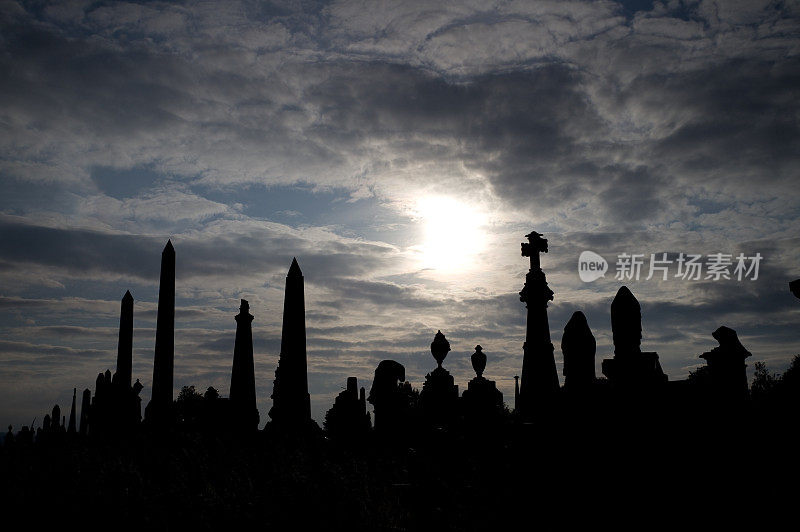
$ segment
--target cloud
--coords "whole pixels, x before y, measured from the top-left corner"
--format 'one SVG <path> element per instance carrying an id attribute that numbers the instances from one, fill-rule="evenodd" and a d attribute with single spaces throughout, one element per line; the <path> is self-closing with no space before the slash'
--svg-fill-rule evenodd
<path id="1" fill-rule="evenodd" d="M 264 222 L 238 222 L 229 220 L 207 225 L 203 231 L 175 239 L 177 254 L 177 275 L 182 278 L 232 276 L 255 276 L 276 273 L 287 269 L 293 255 L 299 255 L 304 266 L 311 265 L 312 277 L 329 275 L 333 272 L 346 272 L 350 275 L 362 274 L 373 269 L 397 252 L 390 246 L 353 239 L 344 239 L 322 229 L 295 230 L 279 224 Z M 100 275 L 116 278 L 121 277 L 152 281 L 158 278 L 160 267 L 160 252 L 164 246 L 164 237 L 158 237 L 31 225 L 9 217 L 0 219 L 0 253 L 13 258 L 18 267 L 31 264 L 54 268 L 63 276 L 88 277 Z"/>
<path id="2" fill-rule="evenodd" d="M 417 386 L 432 364 L 426 347 L 439 327 L 455 345 L 448 362 L 460 384 L 471 378 L 468 357 L 477 342 L 491 355 L 487 369 L 510 400 L 514 374 L 519 373 L 525 314 L 516 294 L 524 281 L 525 262 L 519 256 L 519 239 L 532 228 L 547 233 L 552 248 L 542 262 L 556 296 L 548 313 L 558 362 L 561 328 L 574 310 L 583 309 L 598 339 L 598 361 L 611 351 L 608 305 L 620 283 L 611 274 L 588 287 L 577 280 L 576 259 L 586 248 L 610 258 L 620 252 L 762 252 L 764 276 L 756 283 L 641 282 L 631 286 L 643 305 L 646 346 L 658 351 L 670 376 L 681 376 L 713 342 L 708 334 L 722 323 L 735 327 L 748 349 L 780 365 L 795 348 L 796 307 L 784 284 L 795 275 L 800 211 L 794 192 L 798 176 L 798 12 L 791 4 L 767 2 L 389 2 L 380 4 L 344 0 L 326 3 L 272 4 L 245 2 L 5 3 L 0 16 L 0 99 L 0 329 L 15 366 L 2 382 L 43 374 L 30 393 L 70 388 L 113 361 L 120 294 L 130 287 L 137 299 L 136 369 L 149 375 L 161 248 L 171 237 L 177 250 L 178 318 L 183 362 L 175 366 L 183 383 L 227 388 L 233 319 L 240 297 L 251 300 L 263 421 L 279 345 L 283 279 L 292 257 L 297 257 L 305 275 L 311 381 L 316 415 L 351 373 L 367 384 L 379 359 L 401 360 Z M 487 245 L 472 270 L 455 274 L 420 269 L 414 250 L 422 233 L 414 202 L 428 194 L 449 195 L 487 213 Z M 64 371 L 44 360 L 82 360 Z M 38 329 L 42 344 L 28 342 Z"/>
<path id="3" fill-rule="evenodd" d="M 0 341 L 0 353 L 3 353 L 3 363 L 10 366 L 19 364 L 35 366 L 37 361 L 41 361 L 47 358 L 49 363 L 53 362 L 55 357 L 55 362 L 68 363 L 75 357 L 99 358 L 106 354 L 103 350 L 85 349 L 75 349 L 63 346 L 10 341 Z M 34 355 L 38 360 L 32 360 L 27 355 Z M 21 356 L 25 358 L 14 358 L 14 355 Z"/>
<path id="4" fill-rule="evenodd" d="M 443 186 L 465 189 L 464 180 L 478 180 L 515 207 L 549 217 L 571 211 L 571 224 L 588 225 L 607 214 L 615 222 L 642 226 L 644 212 L 652 224 L 684 208 L 686 186 L 693 195 L 706 195 L 698 180 L 732 192 L 734 202 L 749 194 L 762 201 L 779 196 L 780 188 L 752 188 L 753 177 L 784 187 L 796 171 L 797 133 L 791 94 L 797 71 L 792 58 L 775 54 L 794 47 L 795 35 L 776 23 L 794 15 L 765 8 L 747 12 L 771 32 L 732 49 L 720 35 L 738 35 L 741 14 L 690 6 L 692 18 L 657 4 L 652 12 L 639 12 L 628 22 L 614 3 L 542 3 L 533 8 L 506 3 L 497 11 L 481 6 L 394 6 L 379 14 L 361 10 L 355 2 L 339 2 L 327 7 L 328 23 L 311 12 L 254 13 L 251 8 L 123 6 L 87 7 L 82 36 L 67 41 L 62 18 L 50 14 L 37 27 L 17 21 L 9 40 L 16 64 L 27 64 L 26 70 L 8 78 L 5 88 L 15 130 L 37 122 L 44 135 L 17 136 L 6 171 L 31 179 L 70 179 L 85 184 L 88 168 L 101 165 L 125 168 L 139 164 L 208 183 L 291 182 L 303 179 L 360 190 L 357 178 L 364 170 L 383 196 L 432 185 L 427 175 L 439 175 Z M 163 203 L 116 204 L 99 197 L 86 206 L 101 217 L 120 211 L 164 212 Z M 278 24 L 294 36 L 248 60 L 253 32 L 274 37 Z M 402 38 L 408 45 L 391 53 L 377 48 L 367 56 L 341 51 L 354 43 Z M 186 212 L 201 216 L 223 212 L 225 206 L 190 203 L 169 211 L 174 219 Z M 190 57 L 174 50 L 196 49 L 198 40 L 230 60 L 222 63 L 202 52 Z M 328 49 L 306 38 L 309 23 L 325 37 Z M 158 8 L 170 24 L 168 33 L 152 25 Z M 461 71 L 460 53 L 484 66 Z M 502 51 L 502 40 L 539 52 Z M 70 131 L 70 143 L 46 136 L 57 131 Z M 539 32 L 552 44 L 545 52 L 536 41 Z M 44 93 L 40 86 L 57 85 L 62 90 Z M 767 50 L 757 44 L 768 38 L 774 42 Z M 501 40 L 482 35 L 494 31 Z"/>

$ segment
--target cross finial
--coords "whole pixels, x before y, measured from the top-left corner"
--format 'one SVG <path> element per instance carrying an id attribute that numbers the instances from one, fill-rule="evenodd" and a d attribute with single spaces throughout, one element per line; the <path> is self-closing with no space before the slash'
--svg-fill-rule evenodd
<path id="1" fill-rule="evenodd" d="M 530 234 L 525 235 L 529 242 L 521 244 L 521 252 L 522 256 L 530 257 L 531 269 L 540 269 L 540 262 L 539 253 L 548 253 L 548 240 L 543 238 L 541 234 L 533 230 Z"/>

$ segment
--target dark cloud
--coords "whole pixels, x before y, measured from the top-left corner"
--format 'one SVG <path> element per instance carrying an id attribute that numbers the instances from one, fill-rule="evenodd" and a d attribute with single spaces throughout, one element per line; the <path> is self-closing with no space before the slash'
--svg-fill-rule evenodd
<path id="1" fill-rule="evenodd" d="M 554 209 L 558 202 L 580 196 L 592 188 L 599 176 L 596 171 L 583 170 L 585 183 L 572 179 L 568 187 L 561 180 L 592 147 L 587 142 L 604 142 L 605 132 L 602 121 L 590 104 L 582 87 L 583 73 L 567 65 L 555 64 L 508 73 L 485 75 L 455 82 L 424 69 L 379 62 L 326 66 L 329 76 L 309 92 L 307 99 L 319 108 L 323 121 L 311 131 L 321 139 L 333 135 L 340 150 L 352 150 L 354 144 L 382 139 L 396 147 L 398 152 L 411 152 L 415 161 L 435 162 L 447 158 L 457 158 L 487 177 L 497 193 L 515 203 L 527 204 L 532 208 Z M 409 139 L 422 139 L 417 146 Z"/>
<path id="2" fill-rule="evenodd" d="M 107 355 L 107 351 L 95 349 L 77 349 L 65 346 L 31 343 L 32 342 L 0 340 L 0 352 L 3 356 L 3 365 L 22 365 L 35 367 L 38 362 L 43 362 L 49 365 L 55 362 L 67 363 L 75 357 L 84 358 L 99 358 Z M 21 358 L 14 358 L 13 354 L 18 356 Z"/>
<path id="3" fill-rule="evenodd" d="M 657 164 L 671 167 L 677 176 L 699 179 L 707 186 L 722 184 L 738 185 L 756 194 L 760 189 L 749 179 L 758 174 L 758 185 L 796 178 L 800 159 L 800 124 L 797 118 L 800 105 L 794 95 L 800 80 L 800 58 L 787 58 L 780 62 L 741 58 L 715 64 L 703 69 L 674 74 L 655 74 L 638 78 L 620 95 L 626 106 L 635 105 L 654 115 L 666 115 L 669 121 L 667 134 L 644 145 Z"/>
<path id="4" fill-rule="evenodd" d="M 508 64 L 501 49 L 483 72 L 453 74 L 401 55 L 374 53 L 358 57 L 324 50 L 354 28 L 347 24 L 329 26 L 312 10 L 265 15 L 245 5 L 246 29 L 265 36 L 280 33 L 272 22 L 303 36 L 313 24 L 320 42 L 286 39 L 272 50 L 281 65 L 253 63 L 246 31 L 231 35 L 205 27 L 216 7 L 177 12 L 168 6 L 142 6 L 136 11 L 87 5 L 77 10 L 85 14 L 83 31 L 57 24 L 55 15 L 29 14 L 43 21 L 33 26 L 23 16 L 6 20 L 7 78 L 0 88 L 18 126 L 38 123 L 45 134 L 52 129 L 72 131 L 77 145 L 58 146 L 55 138 L 22 137 L 14 146 L 14 158 L 41 158 L 48 145 L 56 148 L 46 159 L 59 159 L 58 150 L 75 148 L 94 177 L 107 161 L 85 159 L 89 146 L 101 142 L 123 157 L 123 168 L 173 169 L 177 174 L 231 182 L 305 179 L 353 184 L 351 177 L 365 166 L 375 171 L 371 178 L 380 181 L 384 170 L 455 159 L 486 180 L 503 200 L 529 211 L 551 215 L 585 204 L 572 214 L 634 225 L 666 217 L 685 200 L 680 184 L 723 180 L 735 193 L 770 198 L 778 192 L 749 185 L 756 175 L 761 183 L 786 181 L 796 175 L 798 146 L 797 104 L 792 92 L 797 83 L 797 60 L 773 52 L 791 47 L 795 33 L 774 29 L 769 51 L 750 41 L 733 56 L 714 62 L 687 49 L 679 32 L 695 23 L 699 29 L 695 38 L 711 48 L 714 35 L 723 32 L 720 16 L 741 23 L 735 10 L 719 12 L 714 19 L 700 4 L 674 10 L 650 3 L 640 10 L 636 4 L 594 6 L 625 32 L 625 40 L 577 29 L 570 37 L 582 41 L 581 53 L 566 45 L 538 58 L 524 29 L 548 27 L 554 35 L 582 22 L 589 6 L 572 5 L 573 19 L 553 6 L 492 18 L 487 11 L 471 17 L 445 11 L 426 37 L 435 40 L 447 35 L 460 40 L 467 51 L 481 47 L 454 31 L 468 21 L 479 31 L 501 26 L 520 33 L 520 45 L 530 59 Z M 210 41 L 195 56 L 163 52 L 197 44 L 188 30 L 192 18 L 196 32 L 209 32 Z M 751 10 L 753 21 L 792 20 L 790 11 Z M 319 61 L 287 62 L 282 53 L 298 49 L 319 54 Z M 164 34 L 154 22 L 158 9 L 175 17 L 177 26 Z M 381 14 L 361 21 L 381 39 Z M 692 58 L 684 67 L 666 59 L 670 54 Z M 345 2 L 329 8 L 333 16 L 350 11 Z M 613 13 L 636 18 L 630 25 Z M 208 50 L 225 55 L 227 62 L 217 60 Z M 593 63 L 584 55 L 587 48 L 595 51 Z M 180 161 L 174 156 L 177 146 L 185 156 Z M 504 24 L 509 20 L 525 21 L 518 26 Z M 387 147 L 376 152 L 376 140 Z"/>
<path id="5" fill-rule="evenodd" d="M 343 272 L 355 276 L 371 270 L 393 252 L 391 247 L 357 241 L 344 242 L 331 239 L 327 242 L 315 242 L 273 224 L 264 227 L 238 226 L 240 232 L 217 236 L 176 239 L 176 275 L 184 278 L 247 275 L 266 275 L 287 270 L 293 256 L 300 256 L 301 267 L 311 272 L 310 281 Z M 33 264 L 54 268 L 63 275 L 72 276 L 100 275 L 105 276 L 121 276 L 152 281 L 158 279 L 160 268 L 160 253 L 163 249 L 165 238 L 62 228 L 44 227 L 0 219 L 0 253 L 14 261 L 18 268 Z"/>
<path id="6" fill-rule="evenodd" d="M 124 275 L 138 278 L 157 279 L 160 265 L 159 251 L 163 246 L 163 240 L 145 236 L 103 233 L 78 229 L 74 230 L 38 226 L 14 222 L 4 218 L 0 223 L 0 253 L 5 257 L 12 258 L 17 265 L 34 264 L 58 268 L 68 274 L 109 274 Z"/>

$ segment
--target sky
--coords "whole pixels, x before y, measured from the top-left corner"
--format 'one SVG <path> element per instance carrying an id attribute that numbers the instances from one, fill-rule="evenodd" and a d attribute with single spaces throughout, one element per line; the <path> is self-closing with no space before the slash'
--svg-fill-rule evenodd
<path id="1" fill-rule="evenodd" d="M 619 286 L 627 285 L 642 304 L 643 350 L 656 351 L 670 380 L 683 379 L 717 343 L 710 334 L 721 324 L 733 328 L 755 361 L 781 372 L 800 349 L 800 303 L 787 288 L 800 273 L 800 4 L 796 1 L 395 2 L 345 0 L 330 2 L 0 1 L 0 421 L 18 426 L 40 420 L 55 403 L 67 409 L 74 389 L 93 388 L 98 373 L 115 367 L 120 300 L 127 289 L 134 297 L 134 376 L 143 383 L 143 406 L 150 399 L 160 254 L 169 238 L 176 249 L 175 395 L 184 384 L 228 394 L 239 299 L 248 299 L 252 313 L 258 405 L 264 425 L 278 359 L 285 276 L 295 256 L 304 274 L 312 416 L 320 422 L 350 375 L 369 390 L 376 365 L 386 358 L 401 362 L 415 388 L 436 365 L 428 346 L 440 329 L 453 347 L 444 363 L 462 391 L 474 374 L 468 359 L 479 343 L 489 358 L 484 376 L 493 379 L 513 407 L 513 376 L 521 373 L 526 310 L 519 298 L 529 261 L 519 253 L 525 235 L 535 229 L 550 241 L 541 263 L 555 296 L 547 309 L 561 383 L 561 333 L 572 312 L 583 311 L 597 340 L 596 364 L 613 355 L 609 306 Z M 581 252 L 596 252 L 609 263 L 605 276 L 587 283 L 578 276 Z M 623 255 L 643 255 L 642 275 L 616 278 Z M 681 256 L 702 255 L 700 279 L 678 276 Z M 710 256 L 730 255 L 729 279 L 708 277 Z M 665 280 L 660 270 L 647 280 L 651 258 L 668 260 Z M 759 271 L 736 278 L 738 254 Z"/>

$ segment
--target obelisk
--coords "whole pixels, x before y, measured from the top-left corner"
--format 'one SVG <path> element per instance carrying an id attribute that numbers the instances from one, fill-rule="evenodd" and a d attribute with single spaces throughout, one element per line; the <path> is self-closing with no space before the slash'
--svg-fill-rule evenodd
<path id="1" fill-rule="evenodd" d="M 249 430 L 258 428 L 259 417 L 256 402 L 252 331 L 251 323 L 254 318 L 249 312 L 249 302 L 242 298 L 239 314 L 234 317 L 237 323 L 234 350 L 234 354 L 230 388 L 230 401 L 235 412 L 236 418 L 235 422 L 240 428 Z"/>
<path id="2" fill-rule="evenodd" d="M 121 302 L 120 322 L 118 342 L 118 351 L 116 373 L 116 378 L 117 382 L 122 389 L 127 390 L 131 387 L 132 375 L 132 353 L 133 331 L 133 307 L 134 299 L 128 290 L 126 292 Z"/>
<path id="3" fill-rule="evenodd" d="M 175 250 L 169 240 L 162 253 L 155 350 L 151 401 L 147 408 L 146 416 L 157 422 L 166 420 L 173 398 L 174 337 L 175 295 Z"/>
<path id="4" fill-rule="evenodd" d="M 306 342 L 304 299 L 304 278 L 295 257 L 287 274 L 286 280 L 280 356 L 272 395 L 273 406 L 269 414 L 276 426 L 301 427 L 311 420 L 310 405 L 310 397 L 308 392 Z"/>
<path id="5" fill-rule="evenodd" d="M 527 314 L 526 338 L 524 348 L 520 397 L 523 415 L 528 416 L 534 415 L 538 406 L 544 407 L 558 390 L 559 385 L 554 356 L 554 347 L 551 341 L 547 311 L 547 303 L 553 299 L 553 293 L 548 287 L 545 275 L 541 268 L 539 253 L 548 253 L 547 239 L 542 238 L 541 234 L 534 231 L 526 236 L 529 242 L 521 244 L 522 256 L 530 257 L 530 267 L 523 290 L 520 293 L 520 300 L 526 303 Z"/>

